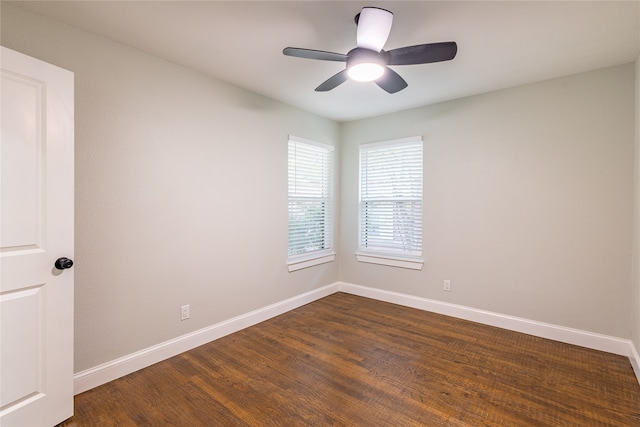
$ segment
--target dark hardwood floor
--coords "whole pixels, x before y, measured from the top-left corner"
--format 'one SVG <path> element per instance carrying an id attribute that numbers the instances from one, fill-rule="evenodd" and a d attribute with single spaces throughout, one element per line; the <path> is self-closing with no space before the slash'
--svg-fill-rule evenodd
<path id="1" fill-rule="evenodd" d="M 640 388 L 628 358 L 342 293 L 338 293 L 76 396 L 75 416 L 60 426 L 443 426 L 640 426 Z"/>

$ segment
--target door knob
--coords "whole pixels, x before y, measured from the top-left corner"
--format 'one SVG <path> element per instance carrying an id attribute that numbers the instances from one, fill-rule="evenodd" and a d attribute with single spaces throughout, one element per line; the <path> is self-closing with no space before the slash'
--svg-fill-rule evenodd
<path id="1" fill-rule="evenodd" d="M 65 257 L 61 257 L 56 260 L 54 265 L 56 269 L 61 270 L 68 269 L 72 267 L 73 266 L 73 262 L 72 260 Z"/>

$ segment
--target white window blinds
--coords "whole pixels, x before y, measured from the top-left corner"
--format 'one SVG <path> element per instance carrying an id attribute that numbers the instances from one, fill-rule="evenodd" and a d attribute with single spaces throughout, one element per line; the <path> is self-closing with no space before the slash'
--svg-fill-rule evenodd
<path id="1" fill-rule="evenodd" d="M 421 136 L 392 141 L 366 144 L 360 145 L 360 204 L 359 252 L 393 256 L 420 257 L 422 253 L 422 220 L 423 146 Z"/>
<path id="2" fill-rule="evenodd" d="M 322 253 L 331 250 L 333 245 L 333 202 L 332 198 L 333 154 L 334 147 L 290 136 L 288 146 L 288 252 L 289 258 L 314 253 Z"/>

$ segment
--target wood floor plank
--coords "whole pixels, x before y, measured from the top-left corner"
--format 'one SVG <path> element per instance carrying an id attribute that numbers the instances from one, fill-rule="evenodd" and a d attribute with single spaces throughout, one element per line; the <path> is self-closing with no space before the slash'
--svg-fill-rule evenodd
<path id="1" fill-rule="evenodd" d="M 640 426 L 640 387 L 627 358 L 427 312 L 342 293 L 337 293 L 76 396 L 74 417 L 61 424 L 66 427 L 89 426 L 505 426 Z"/>

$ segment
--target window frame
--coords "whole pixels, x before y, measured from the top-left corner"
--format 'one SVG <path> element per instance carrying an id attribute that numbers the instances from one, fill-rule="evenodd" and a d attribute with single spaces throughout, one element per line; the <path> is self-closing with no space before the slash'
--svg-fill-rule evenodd
<path id="1" fill-rule="evenodd" d="M 423 184 L 424 176 L 424 151 L 423 140 L 421 136 L 415 136 L 413 137 L 369 143 L 360 144 L 359 149 L 359 180 L 358 203 L 358 239 L 356 257 L 359 262 L 371 263 L 402 268 L 421 270 L 424 263 L 422 256 L 422 252 L 424 204 Z M 363 245 L 364 227 L 365 227 L 363 213 L 363 153 L 372 151 L 381 148 L 419 143 L 421 155 L 420 162 L 420 213 L 418 217 L 420 222 L 419 226 L 420 230 L 419 240 L 420 250 L 405 251 L 399 250 L 393 250 L 389 248 L 383 249 L 374 249 Z M 397 199 L 389 198 L 388 201 L 395 202 L 393 201 L 401 202 L 401 199 Z"/>
<path id="2" fill-rule="evenodd" d="M 312 140 L 289 135 L 288 140 L 288 158 L 287 162 L 288 178 L 288 239 L 287 264 L 289 272 L 333 261 L 336 254 L 334 250 L 335 218 L 334 207 L 335 203 L 334 196 L 334 157 L 335 147 L 331 145 L 318 142 Z M 326 167 L 322 172 L 322 176 L 317 178 L 324 182 L 322 189 L 323 195 L 326 191 L 326 196 L 316 198 L 323 201 L 324 221 L 323 239 L 325 248 L 310 251 L 298 254 L 290 255 L 291 239 L 290 219 L 291 219 L 292 200 L 303 201 L 309 201 L 315 199 L 308 196 L 292 196 L 291 191 L 292 182 L 291 165 L 291 149 L 292 143 L 299 146 L 315 147 L 310 150 L 319 148 L 325 152 L 328 156 Z M 295 167 L 298 168 L 297 158 L 294 156 L 296 162 Z M 326 183 L 324 180 L 324 174 L 327 174 Z"/>

